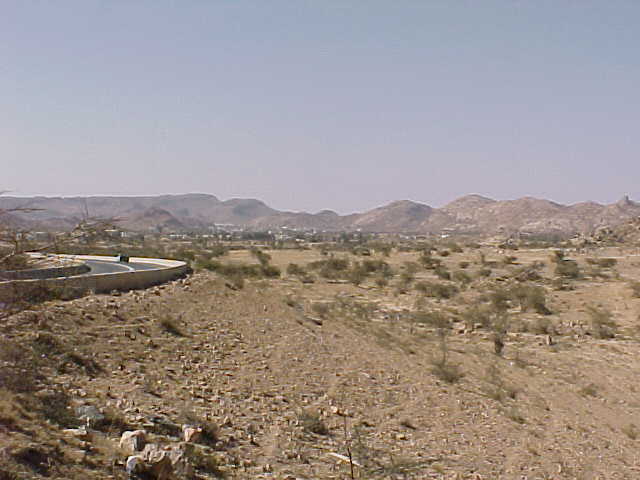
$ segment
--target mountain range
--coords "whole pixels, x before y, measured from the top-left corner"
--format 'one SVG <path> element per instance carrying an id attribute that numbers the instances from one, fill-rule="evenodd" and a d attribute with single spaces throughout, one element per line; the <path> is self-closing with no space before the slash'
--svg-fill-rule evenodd
<path id="1" fill-rule="evenodd" d="M 340 215 L 333 211 L 325 210 L 315 213 L 279 211 L 256 199 L 232 199 L 223 201 L 210 194 L 186 194 L 178 195 L 115 197 L 100 196 L 90 197 L 0 197 L 0 210 L 23 207 L 39 209 L 28 213 L 12 213 L 11 224 L 33 228 L 61 230 L 71 228 L 84 217 L 117 218 L 121 227 L 136 231 L 180 231 L 202 229 L 215 224 L 230 224 L 258 230 L 282 227 L 336 231 L 395 232 L 415 233 L 508 234 L 520 233 L 541 235 L 546 234 L 567 235 L 589 232 L 601 226 L 614 226 L 640 216 L 640 203 L 632 201 L 626 196 L 616 203 L 606 205 L 590 202 L 564 205 L 547 200 L 527 197 L 514 200 L 498 201 L 478 195 L 467 195 L 439 208 L 408 200 L 397 201 L 362 213 Z"/>

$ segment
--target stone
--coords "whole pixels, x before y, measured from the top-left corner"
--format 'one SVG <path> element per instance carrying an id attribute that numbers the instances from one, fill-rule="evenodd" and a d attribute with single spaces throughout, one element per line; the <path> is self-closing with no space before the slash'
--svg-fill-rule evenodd
<path id="1" fill-rule="evenodd" d="M 90 427 L 94 427 L 100 424 L 105 420 L 105 416 L 95 407 L 91 405 L 84 405 L 76 408 L 76 416 L 85 424 Z"/>
<path id="2" fill-rule="evenodd" d="M 145 463 L 143 459 L 140 455 L 135 455 L 133 456 L 129 456 L 126 461 L 125 466 L 126 473 L 131 477 L 135 475 L 141 474 L 145 472 L 146 468 Z"/>
<path id="3" fill-rule="evenodd" d="M 174 470 L 171 459 L 167 451 L 163 450 L 156 444 L 147 444 L 140 455 L 144 460 L 146 466 L 145 473 L 152 478 L 156 480 L 168 480 L 172 478 Z"/>
<path id="4" fill-rule="evenodd" d="M 69 436 L 77 438 L 82 440 L 86 440 L 87 441 L 91 439 L 91 434 L 87 429 L 86 427 L 79 427 L 81 428 L 71 429 L 67 429 L 63 430 L 63 433 Z"/>
<path id="5" fill-rule="evenodd" d="M 184 442 L 196 442 L 200 439 L 202 432 L 202 428 L 190 425 L 183 425 L 182 429 L 183 437 Z"/>
<path id="6" fill-rule="evenodd" d="M 169 458 L 170 458 L 174 473 L 181 479 L 192 478 L 195 474 L 195 470 L 190 461 L 194 453 L 194 445 L 187 443 L 180 443 L 180 444 L 172 446 L 168 453 Z"/>
<path id="7" fill-rule="evenodd" d="M 136 430 L 134 431 L 125 431 L 122 435 L 119 443 L 119 447 L 123 450 L 128 453 L 132 453 L 142 451 L 145 446 L 146 442 L 146 431 L 142 430 Z"/>

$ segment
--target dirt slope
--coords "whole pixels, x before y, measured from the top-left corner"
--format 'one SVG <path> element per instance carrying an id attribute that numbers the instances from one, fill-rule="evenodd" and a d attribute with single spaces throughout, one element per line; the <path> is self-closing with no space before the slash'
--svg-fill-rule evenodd
<path id="1" fill-rule="evenodd" d="M 293 279 L 251 282 L 242 290 L 233 290 L 213 274 L 199 274 L 167 286 L 118 296 L 93 296 L 68 302 L 54 302 L 4 320 L 1 328 L 4 383 L 0 403 L 0 442 L 4 447 L 0 470 L 18 472 L 18 478 L 124 478 L 124 455 L 116 446 L 122 429 L 145 428 L 159 443 L 177 443 L 176 428 L 195 419 L 219 426 L 218 441 L 202 450 L 228 478 L 350 478 L 350 468 L 333 454 L 354 456 L 356 478 L 464 478 L 475 479 L 568 478 L 637 478 L 640 466 L 636 453 L 640 419 L 635 370 L 640 346 L 635 336 L 640 300 L 630 298 L 626 283 L 618 281 L 588 281 L 577 291 L 557 291 L 548 299 L 557 332 L 548 346 L 546 333 L 509 332 L 504 357 L 495 356 L 489 331 L 469 331 L 457 323 L 448 337 L 449 362 L 458 366 L 463 377 L 450 384 L 431 373 L 441 350 L 437 332 L 402 320 L 400 313 L 412 303 L 408 296 L 389 297 L 387 293 L 340 284 L 303 285 Z M 111 423 L 93 434 L 92 440 L 80 441 L 63 432 L 66 408 L 52 413 L 45 408 L 55 392 L 66 394 L 71 406 L 90 405 L 109 413 Z M 596 302 L 612 310 L 621 329 L 614 339 L 598 340 L 588 335 L 586 305 Z M 329 298 L 349 306 L 349 312 L 319 320 L 309 311 L 309 303 Z M 633 258 L 619 268 L 626 276 L 638 274 Z M 14 382 L 33 374 L 34 386 L 20 390 Z M 42 357 L 34 364 L 16 362 L 33 350 Z M 469 300 L 466 293 L 454 303 L 432 305 L 455 309 Z M 214 478 L 214 468 L 199 468 L 199 478 Z M 364 315 L 357 305 L 377 305 Z M 536 314 L 523 314 L 521 321 L 536 321 Z"/>

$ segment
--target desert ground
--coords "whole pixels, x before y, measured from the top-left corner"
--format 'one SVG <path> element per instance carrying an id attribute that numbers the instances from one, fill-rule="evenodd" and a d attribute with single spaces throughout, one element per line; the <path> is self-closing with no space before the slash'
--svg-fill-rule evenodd
<path id="1" fill-rule="evenodd" d="M 640 352 L 640 260 L 637 249 L 618 247 L 579 249 L 538 248 L 511 250 L 496 246 L 458 244 L 422 248 L 359 252 L 309 249 L 231 251 L 209 264 L 195 262 L 192 276 L 145 290 L 34 303 L 0 321 L 0 479 L 126 479 L 126 459 L 137 450 L 120 442 L 123 431 L 142 430 L 146 443 L 184 454 L 165 478 L 294 479 L 640 479 L 640 404 L 637 380 Z M 195 427 L 200 434 L 185 442 L 184 425 Z"/>

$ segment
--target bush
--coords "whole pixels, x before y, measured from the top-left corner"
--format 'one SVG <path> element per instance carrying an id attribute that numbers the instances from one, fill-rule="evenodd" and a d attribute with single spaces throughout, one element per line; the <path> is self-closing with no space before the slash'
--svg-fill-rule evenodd
<path id="1" fill-rule="evenodd" d="M 330 309 L 330 305 L 328 303 L 324 302 L 314 302 L 311 306 L 311 310 L 318 315 L 323 318 L 325 318 L 327 314 L 328 314 Z"/>
<path id="2" fill-rule="evenodd" d="M 591 333 L 595 338 L 602 339 L 607 339 L 614 338 L 617 331 L 617 325 L 613 319 L 612 313 L 606 309 L 589 306 L 587 310 L 590 318 L 591 329 Z"/>
<path id="3" fill-rule="evenodd" d="M 489 299 L 492 307 L 495 311 L 500 312 L 504 312 L 509 309 L 509 302 L 512 296 L 509 292 L 503 289 L 497 289 L 489 294 Z"/>
<path id="4" fill-rule="evenodd" d="M 278 267 L 271 265 L 263 264 L 265 265 L 261 265 L 260 271 L 262 275 L 263 276 L 267 278 L 276 278 L 280 277 L 281 273 L 280 269 Z"/>
<path id="5" fill-rule="evenodd" d="M 440 266 L 442 264 L 441 260 L 432 257 L 429 253 L 423 252 L 423 253 L 419 259 L 420 263 L 422 264 L 425 269 L 431 270 L 435 269 Z"/>
<path id="6" fill-rule="evenodd" d="M 632 291 L 632 296 L 638 298 L 640 298 L 640 282 L 638 281 L 632 281 L 629 285 Z"/>
<path id="7" fill-rule="evenodd" d="M 275 278 L 280 276 L 281 272 L 278 267 L 263 263 L 259 265 L 239 263 L 222 263 L 214 260 L 210 260 L 203 264 L 200 264 L 202 267 L 215 272 L 227 278 L 238 288 L 242 288 L 245 278 Z"/>
<path id="8" fill-rule="evenodd" d="M 512 265 L 516 263 L 517 259 L 517 257 L 513 256 L 506 256 L 502 258 L 502 261 L 503 265 Z"/>
<path id="9" fill-rule="evenodd" d="M 376 260 L 366 259 L 361 264 L 361 268 L 368 274 L 379 272 L 385 276 L 389 276 L 392 275 L 391 269 L 388 263 L 384 261 L 380 260 Z"/>
<path id="10" fill-rule="evenodd" d="M 225 255 L 228 253 L 228 249 L 226 247 L 221 244 L 215 244 L 214 246 L 209 249 L 210 253 L 213 257 L 220 257 Z"/>
<path id="11" fill-rule="evenodd" d="M 458 253 L 463 253 L 463 249 L 460 246 L 460 245 L 455 242 L 450 242 L 446 244 L 446 246 L 451 252 Z"/>
<path id="12" fill-rule="evenodd" d="M 387 286 L 389 282 L 388 282 L 387 278 L 383 277 L 384 276 L 380 276 L 375 279 L 375 283 L 379 288 L 383 288 Z"/>
<path id="13" fill-rule="evenodd" d="M 556 266 L 555 273 L 557 276 L 567 278 L 574 279 L 579 278 L 580 272 L 577 262 L 573 260 L 562 259 L 558 261 Z"/>
<path id="14" fill-rule="evenodd" d="M 450 299 L 458 293 L 458 288 L 454 285 L 432 282 L 428 282 L 420 282 L 415 285 L 416 290 L 420 292 L 429 297 L 444 299 Z"/>
<path id="15" fill-rule="evenodd" d="M 67 394 L 62 391 L 56 390 L 46 394 L 42 399 L 41 412 L 46 419 L 58 425 L 63 428 L 71 428 L 76 427 L 79 423 L 79 421 L 72 412 L 70 400 Z"/>
<path id="16" fill-rule="evenodd" d="M 483 269 L 479 269 L 477 273 L 477 276 L 481 278 L 485 278 L 491 276 L 492 270 L 489 268 L 481 268 Z"/>
<path id="17" fill-rule="evenodd" d="M 181 330 L 177 321 L 169 316 L 166 316 L 158 320 L 158 324 L 162 330 L 172 335 L 181 337 L 185 335 Z"/>
<path id="18" fill-rule="evenodd" d="M 319 271 L 320 276 L 329 279 L 333 279 L 344 278 L 347 274 L 350 264 L 349 260 L 344 258 L 337 258 L 332 256 L 327 259 L 309 263 L 309 268 Z"/>
<path id="19" fill-rule="evenodd" d="M 470 266 L 470 262 L 466 261 L 463 261 L 459 262 L 459 267 L 462 269 L 466 269 Z"/>
<path id="20" fill-rule="evenodd" d="M 472 282 L 472 278 L 465 272 L 461 270 L 460 270 L 453 273 L 452 278 L 455 281 L 465 286 L 471 283 Z"/>
<path id="21" fill-rule="evenodd" d="M 329 434 L 329 430 L 318 413 L 313 413 L 305 411 L 299 414 L 298 419 L 300 424 L 306 432 L 325 436 Z"/>
<path id="22" fill-rule="evenodd" d="M 289 263 L 287 267 L 286 272 L 288 275 L 295 276 L 299 276 L 306 275 L 306 270 L 302 267 L 301 267 L 297 264 L 293 263 Z"/>
<path id="23" fill-rule="evenodd" d="M 546 305 L 546 295 L 545 291 L 542 287 L 527 285 L 516 285 L 510 290 L 509 294 L 511 298 L 519 302 L 522 312 L 524 312 L 532 310 L 540 314 L 547 315 L 552 314 Z"/>
<path id="24" fill-rule="evenodd" d="M 451 384 L 458 382 L 463 376 L 459 366 L 457 364 L 445 363 L 435 361 L 431 363 L 433 364 L 432 372 L 436 377 L 445 382 Z"/>
<path id="25" fill-rule="evenodd" d="M 271 260 L 271 256 L 268 254 L 263 252 L 259 249 L 255 248 L 251 248 L 250 252 L 252 256 L 254 256 L 259 262 L 262 266 L 267 266 Z"/>
<path id="26" fill-rule="evenodd" d="M 444 267 L 440 266 L 439 266 L 435 268 L 434 273 L 441 279 L 446 280 L 450 280 L 451 276 L 449 272 Z"/>
<path id="27" fill-rule="evenodd" d="M 587 258 L 586 261 L 589 264 L 598 266 L 602 268 L 610 268 L 614 267 L 617 263 L 617 260 L 614 258 Z"/>
<path id="28" fill-rule="evenodd" d="M 431 358 L 432 372 L 436 377 L 445 382 L 451 384 L 458 382 L 463 376 L 463 375 L 458 365 L 448 361 L 448 348 L 445 330 L 441 328 L 440 343 L 440 353 Z"/>
<path id="29" fill-rule="evenodd" d="M 362 265 L 358 263 L 354 263 L 352 269 L 348 271 L 347 277 L 348 281 L 355 285 L 359 285 L 366 279 L 367 275 L 367 271 Z"/>
<path id="30" fill-rule="evenodd" d="M 531 323 L 529 327 L 530 331 L 533 333 L 541 335 L 552 335 L 556 333 L 555 329 L 552 322 L 548 318 L 544 317 L 542 318 L 538 318 Z"/>
<path id="31" fill-rule="evenodd" d="M 489 328 L 491 325 L 491 315 L 488 308 L 475 305 L 462 312 L 462 316 L 465 326 L 468 330 L 474 330 L 475 324 L 479 323 L 485 328 Z"/>
<path id="32" fill-rule="evenodd" d="M 444 314 L 440 312 L 434 311 L 430 312 L 418 311 L 420 312 L 415 312 L 413 316 L 416 323 L 427 325 L 437 329 L 444 330 L 449 330 L 451 327 L 451 322 L 449 318 Z"/>

